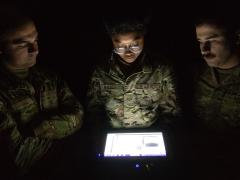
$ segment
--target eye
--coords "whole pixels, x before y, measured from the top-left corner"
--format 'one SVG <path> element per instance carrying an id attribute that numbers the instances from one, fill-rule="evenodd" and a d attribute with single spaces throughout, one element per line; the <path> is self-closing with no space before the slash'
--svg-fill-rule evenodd
<path id="1" fill-rule="evenodd" d="M 132 45 L 134 46 L 130 46 L 130 49 L 133 51 L 138 51 L 142 48 L 138 45 Z"/>
<path id="2" fill-rule="evenodd" d="M 19 48 L 23 48 L 28 46 L 28 43 L 27 42 L 24 42 L 20 43 L 17 45 Z"/>
<path id="3" fill-rule="evenodd" d="M 205 43 L 201 41 L 197 41 L 200 46 L 204 44 Z"/>
<path id="4" fill-rule="evenodd" d="M 126 48 L 122 47 L 117 47 L 116 49 L 120 50 L 124 50 Z"/>
<path id="5" fill-rule="evenodd" d="M 133 49 L 137 49 L 141 48 L 137 45 L 134 45 L 130 47 Z"/>
<path id="6" fill-rule="evenodd" d="M 125 48 L 123 47 L 117 47 L 116 46 L 115 51 L 120 52 L 125 52 Z"/>

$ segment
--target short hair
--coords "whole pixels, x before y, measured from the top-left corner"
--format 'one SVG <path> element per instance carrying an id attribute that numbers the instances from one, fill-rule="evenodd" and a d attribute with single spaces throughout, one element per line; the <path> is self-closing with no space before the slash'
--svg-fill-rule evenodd
<path id="1" fill-rule="evenodd" d="M 147 32 L 147 27 L 150 21 L 150 15 L 145 16 L 143 15 L 129 15 L 127 12 L 126 14 L 122 14 L 119 16 L 110 14 L 112 15 L 110 16 L 103 16 L 103 22 L 106 30 L 109 35 L 112 36 L 119 34 L 129 33 L 132 32 L 136 32 L 142 35 L 145 35 Z"/>
<path id="2" fill-rule="evenodd" d="M 225 15 L 215 14 L 211 14 L 213 15 L 207 15 L 196 19 L 195 22 L 195 27 L 207 24 L 208 25 L 212 25 L 222 30 L 224 34 L 227 38 L 231 40 L 235 40 L 236 36 L 239 31 L 239 26 L 238 21 L 233 18 L 233 17 Z"/>
<path id="3" fill-rule="evenodd" d="M 16 11 L 4 11 L 0 12 L 0 43 L 3 43 L 6 39 L 10 33 L 14 32 L 17 28 L 19 28 L 24 25 L 30 22 L 33 22 L 33 20 L 29 17 L 22 14 Z"/>

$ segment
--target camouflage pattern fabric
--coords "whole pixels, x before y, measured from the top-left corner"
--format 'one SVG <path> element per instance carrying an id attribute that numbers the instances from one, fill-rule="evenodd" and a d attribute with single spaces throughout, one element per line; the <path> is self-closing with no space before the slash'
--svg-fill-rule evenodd
<path id="1" fill-rule="evenodd" d="M 81 105 L 73 95 L 67 85 L 65 81 L 64 81 L 53 73 L 48 73 L 47 71 L 34 68 L 32 68 L 29 73 L 27 79 L 21 79 L 14 76 L 1 68 L 0 75 L 0 136 L 5 138 L 5 140 L 10 151 L 13 155 L 15 163 L 17 166 L 23 173 L 29 170 L 33 164 L 44 156 L 51 147 L 53 141 L 70 135 L 79 129 L 82 123 L 83 109 Z"/>
<path id="2" fill-rule="evenodd" d="M 201 124 L 208 128 L 222 131 L 224 129 L 240 127 L 240 67 L 236 67 L 232 69 L 228 70 L 218 70 L 208 67 L 207 66 L 204 72 L 200 77 L 196 89 L 196 111 L 200 120 Z"/>
<path id="3" fill-rule="evenodd" d="M 87 96 L 88 98 L 88 104 L 87 109 L 93 121 L 99 121 L 99 117 L 100 111 L 104 110 L 110 120 L 109 125 L 114 128 L 132 128 L 149 127 L 157 120 L 167 121 L 166 117 L 174 116 L 178 113 L 176 102 L 175 87 L 173 81 L 173 75 L 170 67 L 159 63 L 160 59 L 151 58 L 144 53 L 141 60 L 141 70 L 127 77 L 124 76 L 116 62 L 116 60 L 113 56 L 109 61 L 109 64 L 100 66 L 97 67 L 92 76 Z"/>

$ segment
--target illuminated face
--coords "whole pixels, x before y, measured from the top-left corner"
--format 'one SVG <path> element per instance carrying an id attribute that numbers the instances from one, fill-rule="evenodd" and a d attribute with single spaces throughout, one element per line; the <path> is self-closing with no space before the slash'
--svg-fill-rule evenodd
<path id="1" fill-rule="evenodd" d="M 230 44 L 225 35 L 223 30 L 213 25 L 205 24 L 196 27 L 196 34 L 198 42 L 199 40 L 201 53 L 207 64 L 211 67 L 215 67 L 224 69 L 234 67 L 238 62 L 236 62 L 236 58 L 232 58 L 233 54 Z"/>
<path id="2" fill-rule="evenodd" d="M 0 50 L 0 54 L 2 58 L 2 60 L 5 66 L 10 70 L 18 70 L 27 69 L 35 65 L 37 56 L 38 54 L 38 34 L 35 26 L 33 22 L 28 22 L 15 30 L 7 34 L 8 35 L 4 38 L 4 42 Z"/>
<path id="3" fill-rule="evenodd" d="M 114 52 L 120 56 L 123 60 L 125 62 L 129 64 L 134 62 L 140 54 L 142 52 L 144 44 L 144 37 L 143 35 L 139 35 L 139 33 L 133 32 L 132 33 L 118 34 L 113 36 L 112 39 L 113 44 L 114 48 Z"/>

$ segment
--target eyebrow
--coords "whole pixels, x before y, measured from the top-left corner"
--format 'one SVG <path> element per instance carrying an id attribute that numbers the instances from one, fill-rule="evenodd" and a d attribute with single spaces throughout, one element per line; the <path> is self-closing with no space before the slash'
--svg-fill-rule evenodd
<path id="1" fill-rule="evenodd" d="M 137 41 L 141 39 L 141 36 L 138 35 L 134 37 L 133 41 Z M 122 43 L 118 40 L 120 39 L 115 39 L 114 41 L 118 43 Z"/>
<path id="2" fill-rule="evenodd" d="M 38 34 L 35 30 L 34 32 L 28 35 L 24 36 L 21 37 L 13 40 L 13 43 L 16 44 L 23 43 L 21 42 L 26 42 L 27 40 L 28 39 L 34 37 L 36 37 L 36 40 L 38 38 Z"/>
<path id="3" fill-rule="evenodd" d="M 219 37 L 221 35 L 215 34 L 209 36 L 205 39 L 209 40 L 210 39 Z M 200 40 L 198 37 L 197 40 Z"/>
<path id="4" fill-rule="evenodd" d="M 214 34 L 210 36 L 206 39 L 209 39 L 219 37 L 219 35 L 218 34 Z"/>

